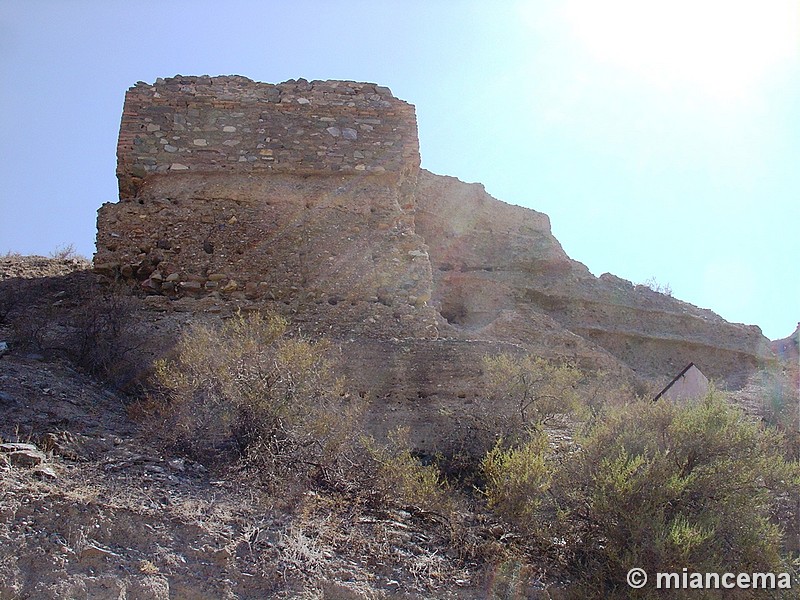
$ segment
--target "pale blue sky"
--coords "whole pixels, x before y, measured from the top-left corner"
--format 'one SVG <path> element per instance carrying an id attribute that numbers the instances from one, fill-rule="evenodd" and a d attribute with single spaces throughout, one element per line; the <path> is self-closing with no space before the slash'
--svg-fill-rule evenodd
<path id="1" fill-rule="evenodd" d="M 47 254 L 57 246 L 72 243 L 86 256 L 94 253 L 95 211 L 104 202 L 116 200 L 115 151 L 124 93 L 133 83 L 181 74 L 240 74 L 266 83 L 301 77 L 378 82 L 417 107 L 423 166 L 434 172 L 483 183 L 496 198 L 546 212 L 566 252 L 598 275 L 608 271 L 637 283 L 652 277 L 671 287 L 676 297 L 714 311 L 731 321 L 759 325 L 771 339 L 789 335 L 800 318 L 800 198 L 800 61 L 797 0 L 697 0 L 643 1 L 533 0 L 514 2 L 299 2 L 73 1 L 1 0 L 0 15 L 0 251 Z"/>

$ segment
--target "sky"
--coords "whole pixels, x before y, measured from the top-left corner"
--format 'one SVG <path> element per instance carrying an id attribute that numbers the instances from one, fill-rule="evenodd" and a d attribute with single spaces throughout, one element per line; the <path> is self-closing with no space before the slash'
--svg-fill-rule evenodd
<path id="1" fill-rule="evenodd" d="M 686 0 L 352 1 L 229 1 L 0 0 L 0 253 L 49 254 L 69 244 L 88 257 L 94 252 L 96 212 L 102 203 L 116 201 L 115 152 L 125 91 L 137 82 L 177 75 L 242 75 L 271 84 L 295 78 L 375 81 L 416 106 L 423 168 L 482 185 L 496 198 L 549 214 L 554 233 L 568 254 L 598 275 L 608 272 L 638 284 L 649 280 L 670 288 L 674 297 L 714 311 L 729 321 L 758 325 L 771 340 L 788 336 L 800 320 L 800 32 L 799 0 Z"/>

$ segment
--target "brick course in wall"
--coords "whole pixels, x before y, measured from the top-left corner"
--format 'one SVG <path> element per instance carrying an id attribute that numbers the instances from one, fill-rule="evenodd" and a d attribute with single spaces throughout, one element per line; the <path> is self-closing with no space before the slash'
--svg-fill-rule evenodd
<path id="1" fill-rule="evenodd" d="M 374 84 L 345 81 L 318 81 L 292 80 L 278 84 L 259 83 L 240 76 L 208 77 L 176 77 L 158 80 L 152 85 L 141 82 L 127 91 L 117 151 L 121 199 L 133 198 L 148 175 L 171 172 L 261 172 L 276 171 L 306 174 L 412 172 L 419 168 L 419 150 L 414 106 L 394 97 L 389 89 Z"/>

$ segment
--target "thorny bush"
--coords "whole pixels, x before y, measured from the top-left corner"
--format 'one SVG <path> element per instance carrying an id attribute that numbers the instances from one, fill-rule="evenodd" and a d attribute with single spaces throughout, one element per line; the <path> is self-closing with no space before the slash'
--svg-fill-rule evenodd
<path id="1" fill-rule="evenodd" d="M 332 348 L 324 341 L 316 342 L 288 337 L 286 321 L 280 317 L 254 313 L 246 316 L 238 314 L 221 325 L 194 324 L 180 338 L 174 358 L 156 363 L 156 376 L 167 400 L 167 423 L 173 442 L 198 458 L 209 459 L 221 451 L 233 451 L 260 472 L 267 480 L 290 474 L 330 479 L 342 474 L 352 459 L 361 427 L 364 402 L 346 393 L 342 380 L 336 378 L 332 366 Z"/>

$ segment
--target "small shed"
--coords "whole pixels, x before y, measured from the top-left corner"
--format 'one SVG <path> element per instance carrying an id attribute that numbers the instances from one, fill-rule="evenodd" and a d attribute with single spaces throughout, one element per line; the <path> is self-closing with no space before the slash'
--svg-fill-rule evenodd
<path id="1" fill-rule="evenodd" d="M 709 381 L 706 377 L 692 361 L 666 386 L 666 387 L 653 398 L 653 402 L 663 398 L 671 400 L 685 400 L 698 398 L 703 396 L 708 392 L 709 386 Z"/>

